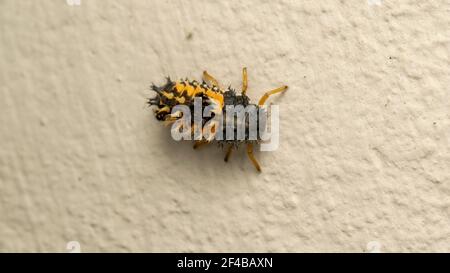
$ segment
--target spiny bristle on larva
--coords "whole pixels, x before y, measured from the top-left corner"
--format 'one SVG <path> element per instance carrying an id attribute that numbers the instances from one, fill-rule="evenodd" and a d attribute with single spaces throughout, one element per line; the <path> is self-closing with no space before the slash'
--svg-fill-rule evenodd
<path id="1" fill-rule="evenodd" d="M 191 81 L 186 78 L 175 82 L 171 80 L 168 76 L 165 84 L 161 86 L 151 85 L 151 89 L 156 93 L 156 96 L 148 100 L 148 104 L 151 106 L 156 106 L 155 113 L 158 120 L 166 120 L 171 112 L 173 107 L 177 105 L 186 105 L 190 107 L 193 106 L 194 98 L 196 97 L 200 97 L 204 98 L 203 104 L 206 106 L 214 103 L 217 114 L 221 110 L 224 102 L 223 91 L 217 86 L 210 86 L 204 81 L 200 83 L 194 80 Z"/>

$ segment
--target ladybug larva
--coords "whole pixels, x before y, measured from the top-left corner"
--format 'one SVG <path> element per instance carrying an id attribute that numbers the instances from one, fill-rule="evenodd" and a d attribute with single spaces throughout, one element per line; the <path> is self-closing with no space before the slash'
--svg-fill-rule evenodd
<path id="1" fill-rule="evenodd" d="M 219 116 L 226 117 L 230 107 L 244 107 L 252 106 L 257 110 L 262 110 L 265 102 L 271 95 L 288 90 L 286 85 L 267 92 L 261 97 L 257 105 L 250 103 L 250 99 L 246 94 L 248 84 L 246 68 L 243 68 L 243 77 L 242 90 L 239 95 L 230 86 L 225 90 L 221 88 L 217 80 L 205 71 L 203 73 L 203 82 L 185 80 L 173 81 L 168 77 L 166 83 L 162 86 L 151 85 L 151 89 L 156 92 L 156 96 L 148 100 L 149 106 L 157 106 L 154 110 L 156 119 L 167 124 L 172 124 L 182 119 L 183 115 L 179 112 L 173 110 L 180 106 L 184 106 L 194 114 L 194 108 L 200 97 L 202 111 L 207 107 L 213 107 L 212 115 L 202 118 L 199 125 L 204 127 L 199 129 L 204 132 L 207 124 L 214 118 Z M 201 146 L 212 142 L 216 140 L 221 147 L 228 146 L 224 160 L 227 163 L 233 149 L 237 149 L 242 144 L 246 145 L 248 157 L 259 172 L 261 168 L 253 153 L 253 147 L 261 141 L 261 135 L 256 133 L 256 138 L 250 138 L 248 121 L 244 121 L 245 132 L 243 138 L 236 138 L 237 127 L 239 122 L 233 123 L 232 132 L 233 136 L 230 140 L 227 134 L 227 139 L 213 138 L 220 133 L 225 134 L 226 126 L 223 126 L 222 121 L 216 127 L 217 123 L 209 127 L 212 133 L 207 136 L 200 136 L 200 139 L 196 138 L 193 148 L 196 149 Z M 188 134 L 193 134 L 196 129 L 196 125 L 193 119 L 188 119 L 187 125 L 191 127 Z M 261 120 L 261 114 L 256 114 L 257 121 Z"/>

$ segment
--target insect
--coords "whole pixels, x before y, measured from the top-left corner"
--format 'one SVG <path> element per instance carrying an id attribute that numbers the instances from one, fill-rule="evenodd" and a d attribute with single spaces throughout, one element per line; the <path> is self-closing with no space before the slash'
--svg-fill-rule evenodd
<path id="1" fill-rule="evenodd" d="M 178 105 L 184 105 L 192 109 L 194 105 L 194 99 L 198 97 L 203 99 L 203 108 L 213 104 L 217 108 L 212 117 L 203 118 L 202 125 L 206 125 L 215 115 L 221 115 L 225 116 L 227 107 L 225 106 L 241 106 L 245 107 L 251 105 L 258 109 L 262 106 L 271 95 L 288 90 L 286 85 L 267 92 L 261 97 L 257 105 L 250 103 L 250 98 L 246 95 L 248 84 L 247 69 L 243 68 L 242 74 L 243 80 L 241 93 L 237 94 L 235 90 L 229 87 L 225 90 L 221 88 L 217 80 L 206 71 L 203 72 L 203 82 L 185 80 L 173 81 L 168 76 L 166 83 L 162 86 L 157 86 L 152 83 L 151 89 L 156 93 L 155 97 L 148 99 L 149 106 L 157 106 L 154 110 L 155 116 L 157 120 L 165 122 L 167 124 L 171 124 L 183 117 L 178 113 L 172 113 L 173 108 Z M 249 138 L 246 132 L 244 140 L 218 140 L 219 145 L 223 147 L 227 145 L 227 150 L 224 159 L 225 163 L 228 161 L 233 150 L 239 148 L 242 143 L 246 145 L 248 157 L 256 169 L 261 173 L 261 168 L 253 153 L 254 145 L 258 144 L 261 140 L 260 135 L 254 140 Z M 211 138 L 202 137 L 201 140 L 196 140 L 193 147 L 195 149 L 201 146 L 213 142 Z M 211 128 L 213 133 L 215 128 Z M 260 119 L 259 114 L 256 118 Z"/>

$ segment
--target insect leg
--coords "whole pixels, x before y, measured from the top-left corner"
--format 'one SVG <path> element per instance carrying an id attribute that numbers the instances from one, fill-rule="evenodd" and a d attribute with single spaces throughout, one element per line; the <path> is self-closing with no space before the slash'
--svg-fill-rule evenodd
<path id="1" fill-rule="evenodd" d="M 245 66 L 243 69 L 243 76 L 242 91 L 242 95 L 245 95 L 247 90 L 248 84 L 247 69 Z"/>
<path id="2" fill-rule="evenodd" d="M 203 145 L 208 144 L 208 142 L 203 140 L 199 140 L 201 141 L 195 141 L 194 146 L 193 144 L 193 149 L 196 149 Z"/>
<path id="3" fill-rule="evenodd" d="M 203 78 L 204 80 L 209 82 L 213 84 L 215 86 L 219 86 L 218 81 L 206 71 L 204 71 L 203 74 Z"/>
<path id="4" fill-rule="evenodd" d="M 255 158 L 253 152 L 253 144 L 247 144 L 247 153 L 249 158 L 255 167 L 260 173 L 261 171 L 261 170 L 260 166 L 258 162 Z"/>
<path id="5" fill-rule="evenodd" d="M 277 88 L 273 90 L 266 92 L 260 99 L 258 103 L 258 105 L 263 105 L 265 102 L 269 97 L 270 96 L 277 93 L 285 91 L 288 87 L 289 86 L 283 86 L 278 88 Z"/>
<path id="6" fill-rule="evenodd" d="M 227 152 L 224 159 L 225 162 L 229 162 L 228 161 L 233 149 L 233 147 L 231 144 L 228 148 Z"/>

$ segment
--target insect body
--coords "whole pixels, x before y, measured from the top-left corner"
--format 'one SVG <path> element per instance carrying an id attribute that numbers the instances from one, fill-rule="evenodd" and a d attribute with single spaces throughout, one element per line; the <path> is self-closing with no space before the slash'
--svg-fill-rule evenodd
<path id="1" fill-rule="evenodd" d="M 202 98 L 202 110 L 206 107 L 210 107 L 214 108 L 212 116 L 202 118 L 201 126 L 209 126 L 210 131 L 216 134 L 218 130 L 225 130 L 224 126 L 216 128 L 214 123 L 209 123 L 213 118 L 221 115 L 225 117 L 228 106 L 243 106 L 241 107 L 253 106 L 258 110 L 265 102 L 269 96 L 286 90 L 287 86 L 282 87 L 266 92 L 260 99 L 257 105 L 250 103 L 250 99 L 246 94 L 248 84 L 246 67 L 243 70 L 243 81 L 241 94 L 236 94 L 235 90 L 230 87 L 225 90 L 220 87 L 216 79 L 205 71 L 203 73 L 203 80 L 201 83 L 196 81 L 182 80 L 174 82 L 168 77 L 165 85 L 161 86 L 152 85 L 152 90 L 156 92 L 156 96 L 148 100 L 149 106 L 157 106 L 154 110 L 157 119 L 168 124 L 174 123 L 182 118 L 179 112 L 173 111 L 174 107 L 182 105 L 189 107 L 194 113 L 195 98 Z M 249 131 L 246 129 L 244 139 L 218 140 L 219 145 L 224 146 L 228 146 L 224 160 L 227 162 L 233 149 L 237 149 L 242 144 L 247 145 L 247 153 L 249 158 L 257 170 L 261 171 L 260 166 L 253 154 L 253 146 L 260 142 L 260 135 L 255 139 L 249 138 Z M 202 145 L 207 144 L 213 141 L 210 133 L 209 137 L 203 137 L 195 142 L 194 149 Z M 195 128 L 194 122 L 190 119 L 189 123 Z M 260 120 L 260 115 L 257 115 L 257 119 Z M 248 124 L 244 124 L 248 130 Z M 234 128 L 235 133 L 238 129 Z"/>

